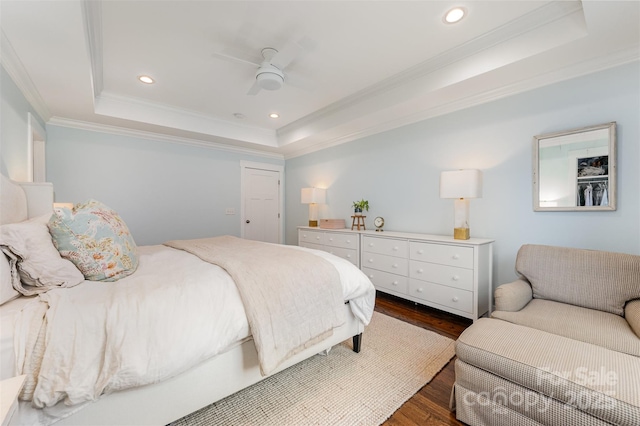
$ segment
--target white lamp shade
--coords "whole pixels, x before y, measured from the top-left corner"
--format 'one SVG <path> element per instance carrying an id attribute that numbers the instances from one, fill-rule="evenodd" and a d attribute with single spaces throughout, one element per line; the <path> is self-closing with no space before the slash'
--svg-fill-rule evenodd
<path id="1" fill-rule="evenodd" d="M 457 171 L 447 171 L 441 172 L 440 183 L 440 198 L 482 198 L 482 172 L 479 170 L 459 170 Z"/>
<path id="2" fill-rule="evenodd" d="M 326 189 L 320 188 L 301 188 L 301 204 L 324 204 L 326 201 Z"/>

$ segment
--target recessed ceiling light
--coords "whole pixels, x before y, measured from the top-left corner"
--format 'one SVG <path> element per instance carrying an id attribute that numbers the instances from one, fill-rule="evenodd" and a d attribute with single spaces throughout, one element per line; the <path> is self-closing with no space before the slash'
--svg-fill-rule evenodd
<path id="1" fill-rule="evenodd" d="M 445 23 L 454 23 L 458 22 L 465 16 L 466 12 L 465 8 L 459 7 L 455 7 L 447 12 L 443 18 Z"/>
<path id="2" fill-rule="evenodd" d="M 145 75 L 141 75 L 139 76 L 138 77 L 139 81 L 140 81 L 146 84 L 153 84 L 155 81 L 149 76 Z"/>
<path id="3" fill-rule="evenodd" d="M 279 118 L 279 114 L 275 113 L 271 113 L 270 115 L 269 113 L 269 117 L 273 119 Z"/>

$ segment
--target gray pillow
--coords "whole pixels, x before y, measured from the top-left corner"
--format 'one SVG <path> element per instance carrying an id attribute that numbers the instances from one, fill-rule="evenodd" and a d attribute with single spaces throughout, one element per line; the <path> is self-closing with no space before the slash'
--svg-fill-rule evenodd
<path id="1" fill-rule="evenodd" d="M 48 215 L 18 223 L 0 225 L 0 248 L 7 257 L 11 268 L 17 268 L 20 280 L 14 278 L 12 283 L 14 288 L 21 293 L 28 296 L 41 293 L 55 287 L 69 287 L 74 286 L 84 281 L 84 277 L 74 264 L 67 260 L 62 258 L 54 245 L 47 227 Z"/>

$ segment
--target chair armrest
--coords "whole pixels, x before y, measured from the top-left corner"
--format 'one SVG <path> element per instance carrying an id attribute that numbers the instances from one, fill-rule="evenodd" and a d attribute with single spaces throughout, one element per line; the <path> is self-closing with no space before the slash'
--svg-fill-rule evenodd
<path id="1" fill-rule="evenodd" d="M 495 298 L 495 310 L 500 311 L 504 311 L 515 312 L 520 310 L 528 304 L 532 300 L 533 296 L 531 285 L 525 280 L 520 279 L 513 282 L 501 285 L 496 289 L 494 294 Z"/>
<path id="2" fill-rule="evenodd" d="M 635 299 L 626 303 L 625 308 L 625 318 L 634 332 L 640 339 L 640 299 Z"/>

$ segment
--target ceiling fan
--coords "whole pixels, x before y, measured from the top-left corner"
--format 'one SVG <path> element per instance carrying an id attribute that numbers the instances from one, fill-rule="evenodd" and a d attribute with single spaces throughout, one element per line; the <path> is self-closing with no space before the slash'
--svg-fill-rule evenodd
<path id="1" fill-rule="evenodd" d="M 313 49 L 313 43 L 306 37 L 297 42 L 292 42 L 285 45 L 283 49 L 279 50 L 270 47 L 262 48 L 261 53 L 262 59 L 255 58 L 229 48 L 223 50 L 230 53 L 223 53 L 215 52 L 213 56 L 223 59 L 251 65 L 257 68 L 255 75 L 255 81 L 248 91 L 247 95 L 256 95 L 262 90 L 268 90 L 272 91 L 279 90 L 286 83 L 298 87 L 305 86 L 300 78 L 292 75 L 289 72 L 285 73 L 285 68 L 302 53 Z"/>

